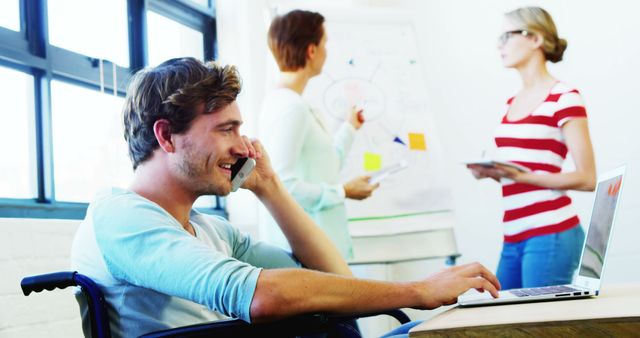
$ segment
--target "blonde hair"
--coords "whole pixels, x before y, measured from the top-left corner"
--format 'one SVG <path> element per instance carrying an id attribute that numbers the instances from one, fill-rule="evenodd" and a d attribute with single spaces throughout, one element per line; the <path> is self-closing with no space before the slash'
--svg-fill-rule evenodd
<path id="1" fill-rule="evenodd" d="M 548 12 L 539 7 L 522 7 L 505 14 L 505 17 L 513 23 L 530 32 L 539 34 L 543 39 L 543 43 L 541 47 L 546 60 L 556 63 L 562 60 L 563 54 L 567 47 L 567 40 L 558 37 L 556 26 L 552 18 Z"/>

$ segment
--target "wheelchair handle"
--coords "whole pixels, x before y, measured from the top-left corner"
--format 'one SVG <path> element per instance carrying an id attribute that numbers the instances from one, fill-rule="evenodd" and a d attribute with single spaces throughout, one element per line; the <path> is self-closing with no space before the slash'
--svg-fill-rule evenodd
<path id="1" fill-rule="evenodd" d="M 57 288 L 63 289 L 69 286 L 76 286 L 77 284 L 74 277 L 78 273 L 74 271 L 73 272 L 65 271 L 25 277 L 21 282 L 21 287 L 25 296 L 27 296 L 32 292 L 40 292 L 46 289 L 51 291 Z"/>

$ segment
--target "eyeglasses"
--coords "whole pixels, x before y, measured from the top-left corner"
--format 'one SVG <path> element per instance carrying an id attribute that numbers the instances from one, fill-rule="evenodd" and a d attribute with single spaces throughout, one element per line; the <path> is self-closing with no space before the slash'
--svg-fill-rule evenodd
<path id="1" fill-rule="evenodd" d="M 526 30 L 511 30 L 513 31 L 508 31 L 501 34 L 498 38 L 499 43 L 503 45 L 506 44 L 509 39 L 514 35 L 518 34 L 524 36 L 529 36 L 530 34 L 531 33 Z"/>

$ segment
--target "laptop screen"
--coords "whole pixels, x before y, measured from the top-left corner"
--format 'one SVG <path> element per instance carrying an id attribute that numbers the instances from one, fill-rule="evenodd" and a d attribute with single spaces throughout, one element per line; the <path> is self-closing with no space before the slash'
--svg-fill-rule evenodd
<path id="1" fill-rule="evenodd" d="M 584 249 L 580 266 L 579 275 L 581 276 L 599 279 L 601 277 L 602 269 L 613 222 L 617 203 L 622 183 L 622 174 L 599 182 L 596 193 L 589 229 L 586 238 L 586 244 Z"/>

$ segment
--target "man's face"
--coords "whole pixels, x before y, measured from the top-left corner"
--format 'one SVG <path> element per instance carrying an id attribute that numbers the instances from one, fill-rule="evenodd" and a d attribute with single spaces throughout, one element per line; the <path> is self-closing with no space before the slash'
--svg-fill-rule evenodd
<path id="1" fill-rule="evenodd" d="M 242 123 L 241 114 L 235 101 L 222 109 L 214 113 L 198 115 L 187 132 L 179 135 L 174 135 L 176 149 L 173 167 L 175 173 L 187 188 L 198 196 L 211 194 L 224 196 L 231 192 L 231 165 L 235 163 L 238 158 L 248 156 L 248 150 L 243 141 L 239 130 Z M 200 109 L 204 112 L 204 104 Z"/>

